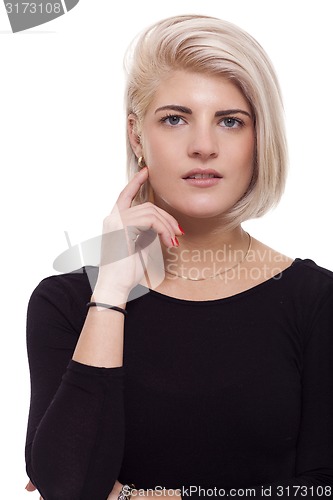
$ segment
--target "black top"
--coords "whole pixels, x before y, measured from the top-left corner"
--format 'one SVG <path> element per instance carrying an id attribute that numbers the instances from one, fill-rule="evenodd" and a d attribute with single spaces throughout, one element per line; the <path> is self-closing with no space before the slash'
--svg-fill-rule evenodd
<path id="1" fill-rule="evenodd" d="M 136 298 L 128 301 L 125 325 L 124 367 L 98 368 L 74 362 L 71 358 L 87 313 L 86 305 L 92 294 L 92 277 L 97 277 L 97 268 L 89 266 L 70 273 L 48 277 L 42 281 L 33 292 L 28 306 L 27 337 L 32 389 L 26 448 L 27 472 L 45 500 L 105 500 L 117 477 L 121 483 L 132 482 L 138 489 L 161 488 L 174 489 L 184 487 L 181 495 L 199 499 L 199 487 L 210 493 L 225 489 L 225 495 L 244 498 L 246 489 L 255 488 L 251 496 L 262 497 L 262 485 L 270 498 L 328 498 L 333 493 L 333 273 L 318 266 L 310 260 L 297 260 L 278 276 L 234 296 L 217 300 L 195 301 L 173 298 L 138 285 Z"/>

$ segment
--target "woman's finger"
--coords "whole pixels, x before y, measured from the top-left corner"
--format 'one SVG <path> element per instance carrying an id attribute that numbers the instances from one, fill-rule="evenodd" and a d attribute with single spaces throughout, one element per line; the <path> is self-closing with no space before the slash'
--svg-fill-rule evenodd
<path id="1" fill-rule="evenodd" d="M 129 211 L 123 219 L 124 225 L 126 228 L 126 232 L 131 241 L 136 241 L 137 237 L 144 232 L 151 230 L 161 236 L 164 243 L 167 247 L 173 246 L 172 240 L 175 236 L 175 232 L 168 219 L 161 214 L 156 207 L 144 207 L 142 204 L 137 211 L 131 214 L 131 218 L 128 217 Z"/>
<path id="2" fill-rule="evenodd" d="M 27 491 L 32 492 L 30 491 L 35 491 L 36 489 L 36 488 L 31 481 L 29 481 L 25 488 Z"/>
<path id="3" fill-rule="evenodd" d="M 136 206 L 121 213 L 121 217 L 124 225 L 127 225 L 126 221 L 129 215 L 132 219 L 134 213 L 136 217 L 139 216 L 152 215 L 158 218 L 162 221 L 168 226 L 170 230 L 170 234 L 176 235 L 182 235 L 183 233 L 176 219 L 170 214 L 163 209 L 157 206 L 150 202 L 146 202 Z"/>
<path id="4" fill-rule="evenodd" d="M 144 167 L 137 173 L 134 176 L 131 180 L 121 192 L 119 196 L 115 206 L 111 213 L 116 209 L 116 211 L 121 211 L 125 209 L 130 208 L 132 202 L 139 190 L 141 186 L 148 178 L 148 168 Z"/>

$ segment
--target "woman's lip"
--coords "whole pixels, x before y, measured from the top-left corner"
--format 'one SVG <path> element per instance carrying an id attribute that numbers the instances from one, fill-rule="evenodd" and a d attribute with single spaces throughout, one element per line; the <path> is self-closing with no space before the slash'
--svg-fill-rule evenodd
<path id="1" fill-rule="evenodd" d="M 186 182 L 193 186 L 200 187 L 208 187 L 216 185 L 222 178 L 212 177 L 208 178 L 188 178 L 184 179 Z"/>

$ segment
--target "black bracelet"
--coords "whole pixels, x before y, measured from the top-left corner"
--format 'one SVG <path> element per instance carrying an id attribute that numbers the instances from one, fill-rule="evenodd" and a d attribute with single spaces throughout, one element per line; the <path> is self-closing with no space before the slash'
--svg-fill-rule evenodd
<path id="1" fill-rule="evenodd" d="M 112 309 L 122 313 L 123 313 L 125 317 L 127 315 L 127 311 L 125 309 L 115 306 L 110 305 L 105 303 L 95 302 L 89 302 L 85 305 L 89 308 L 94 306 L 103 307 L 108 309 Z"/>

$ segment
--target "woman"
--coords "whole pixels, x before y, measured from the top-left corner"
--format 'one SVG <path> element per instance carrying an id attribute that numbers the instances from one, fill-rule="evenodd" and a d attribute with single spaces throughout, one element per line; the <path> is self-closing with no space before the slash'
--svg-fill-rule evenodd
<path id="1" fill-rule="evenodd" d="M 292 259 L 252 238 L 241 228 L 242 221 L 263 215 L 280 199 L 285 183 L 286 149 L 280 91 L 271 63 L 258 43 L 239 28 L 218 19 L 201 16 L 180 16 L 161 21 L 144 32 L 137 42 L 129 72 L 127 92 L 129 180 L 112 211 L 104 220 L 100 268 L 88 266 L 71 273 L 50 277 L 39 283 L 29 302 L 27 328 L 32 391 L 26 450 L 28 476 L 46 500 L 116 499 L 150 492 L 151 497 L 175 494 L 185 497 L 214 496 L 331 497 L 333 482 L 333 405 L 332 378 L 333 274 L 309 260 Z"/>

